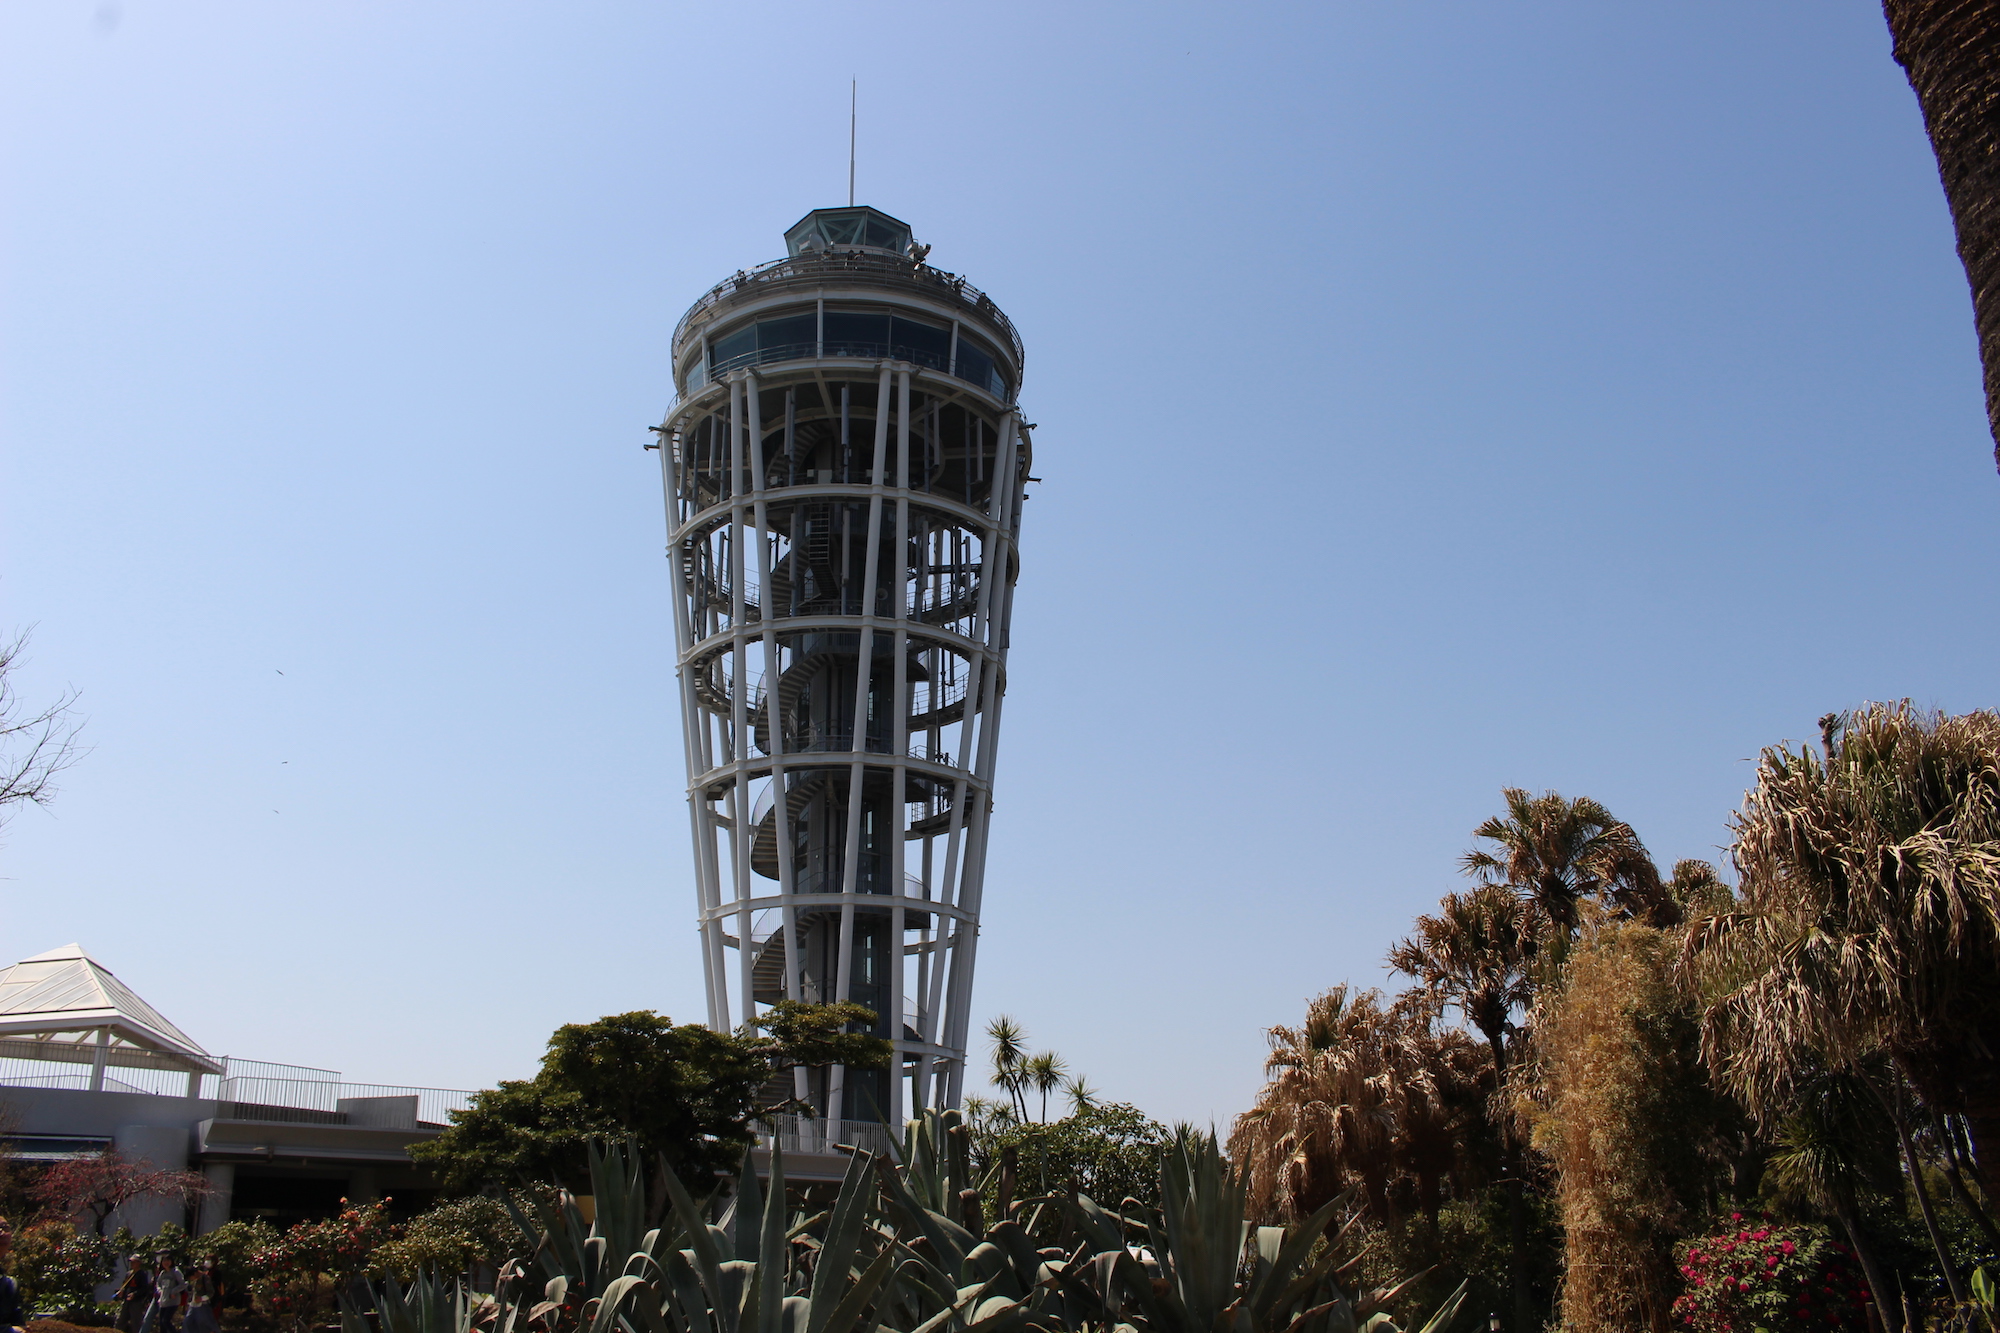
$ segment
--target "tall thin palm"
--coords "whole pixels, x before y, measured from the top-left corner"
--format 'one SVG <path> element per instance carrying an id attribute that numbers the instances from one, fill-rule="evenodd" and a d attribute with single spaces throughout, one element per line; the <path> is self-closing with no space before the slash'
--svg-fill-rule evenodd
<path id="1" fill-rule="evenodd" d="M 1393 947 L 1387 959 L 1392 968 L 1414 978 L 1435 1001 L 1456 1007 L 1489 1044 L 1497 1085 L 1503 1085 L 1509 1069 L 1515 1014 L 1531 1002 L 1535 991 L 1529 968 L 1534 950 L 1533 932 L 1536 914 L 1529 900 L 1508 884 L 1488 882 L 1465 894 L 1447 894 L 1436 916 L 1419 916 L 1414 933 Z M 1527 1226 L 1522 1147 L 1504 1123 L 1497 1126 L 1508 1164 L 1509 1235 L 1513 1253 L 1513 1295 L 1517 1330 L 1531 1327 L 1531 1298 L 1525 1261 Z M 1526 794 L 1509 790 L 1510 807 L 1528 816 L 1530 829 L 1548 809 L 1546 799 L 1537 806 L 1522 807 L 1512 799 Z M 1479 832 L 1491 838 L 1498 821 L 1489 820 Z"/>
<path id="2" fill-rule="evenodd" d="M 1475 829 L 1474 837 L 1494 844 L 1493 850 L 1479 849 L 1466 853 L 1461 864 L 1466 873 L 1486 884 L 1507 885 L 1527 900 L 1560 941 L 1572 936 L 1580 925 L 1581 903 L 1593 899 L 1612 911 L 1654 924 L 1670 924 L 1671 900 L 1657 870 L 1635 832 L 1588 796 L 1571 799 L 1551 791 L 1535 797 L 1520 787 L 1502 790 L 1508 813 L 1490 818 Z"/>
<path id="3" fill-rule="evenodd" d="M 1955 226 L 1959 253 L 1971 288 L 1996 464 L 2000 464 L 2000 224 L 2000 179 L 1993 167 L 2000 130 L 1992 110 L 2000 90 L 2000 13 L 1990 4 L 1942 0 L 1885 0 L 1883 7 L 1893 39 L 1893 57 L 1904 67 L 1919 101 Z"/>
<path id="4" fill-rule="evenodd" d="M 1026 1034 L 1017 1022 L 1007 1015 L 998 1015 L 986 1027 L 991 1044 L 992 1083 L 1006 1092 L 1009 1102 L 1019 1121 L 1027 1121 L 1024 1067 L 1027 1061 Z"/>
<path id="5" fill-rule="evenodd" d="M 1062 1087 L 1068 1066 L 1061 1056 L 1054 1052 L 1043 1052 L 1027 1060 L 1022 1066 L 1024 1087 L 1031 1087 L 1040 1094 L 1040 1119 L 1046 1123 L 1049 1094 Z"/>
<path id="6" fill-rule="evenodd" d="M 1468 893 L 1449 893 L 1440 902 L 1438 915 L 1418 916 L 1413 934 L 1393 946 L 1387 960 L 1392 969 L 1409 976 L 1442 1003 L 1456 1008 L 1489 1043 L 1496 1070 L 1503 1076 L 1508 1068 L 1507 1038 L 1516 1014 L 1532 1000 L 1533 987 L 1526 969 L 1530 948 L 1528 911 L 1521 899 L 1507 886 L 1485 883 Z"/>

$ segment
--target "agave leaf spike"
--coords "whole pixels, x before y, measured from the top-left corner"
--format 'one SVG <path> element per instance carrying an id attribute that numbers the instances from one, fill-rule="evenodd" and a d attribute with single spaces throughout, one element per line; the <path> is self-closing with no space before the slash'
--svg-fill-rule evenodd
<path id="1" fill-rule="evenodd" d="M 770 1153 L 770 1201 L 764 1204 L 758 1192 L 753 1160 L 746 1150 L 742 1198 L 753 1210 L 747 1215 L 739 1211 L 737 1226 L 739 1253 L 754 1224 L 759 1296 L 757 1333 L 782 1333 L 786 1310 L 784 1285 L 789 1249 L 784 1224 L 785 1183 L 781 1150 L 774 1138 Z"/>
<path id="2" fill-rule="evenodd" d="M 825 1232 L 809 1298 L 813 1307 L 806 1333 L 825 1333 L 825 1324 L 835 1308 L 837 1293 L 848 1281 L 857 1264 L 860 1233 L 874 1192 L 868 1183 L 869 1154 L 856 1151 L 851 1158 Z"/>
<path id="3" fill-rule="evenodd" d="M 990 1287 L 990 1282 L 981 1282 L 966 1287 L 959 1291 L 956 1298 L 946 1308 L 913 1329 L 909 1333 L 936 1333 L 958 1319 L 965 1311 L 984 1299 Z"/>
<path id="4" fill-rule="evenodd" d="M 1418 1333 L 1442 1333 L 1456 1318 L 1468 1295 L 1470 1283 L 1469 1279 L 1462 1282 L 1452 1295 L 1448 1298 L 1422 1327 Z"/>
<path id="5" fill-rule="evenodd" d="M 878 1290 L 895 1267 L 896 1253 L 892 1247 L 884 1246 L 855 1282 L 846 1291 L 819 1327 L 818 1333 L 851 1333 Z M 813 1329 L 813 1322 L 809 1319 L 808 1330 Z"/>
<path id="6" fill-rule="evenodd" d="M 595 1310 L 588 1322 L 588 1333 L 614 1333 L 618 1325 L 621 1307 L 633 1291 L 642 1289 L 647 1285 L 644 1277 L 624 1276 L 616 1279 L 607 1286 L 603 1295 L 593 1302 Z"/>
<path id="7" fill-rule="evenodd" d="M 1384 1309 L 1406 1290 L 1433 1271 L 1433 1268 L 1427 1268 L 1406 1277 L 1389 1287 L 1375 1289 L 1356 1302 L 1356 1316 L 1365 1320 L 1373 1314 Z"/>
<path id="8" fill-rule="evenodd" d="M 740 1260 L 757 1260 L 769 1254 L 764 1248 L 764 1205 L 753 1155 L 754 1149 L 746 1149 L 739 1174 L 736 1196 L 731 1209 L 735 1236 L 735 1257 Z M 782 1211 L 784 1197 L 777 1162 L 777 1149 L 773 1148 L 773 1211 Z"/>
<path id="9" fill-rule="evenodd" d="M 1282 1311 L 1292 1302 L 1305 1295 L 1305 1290 L 1296 1290 L 1299 1267 L 1305 1262 L 1342 1202 L 1337 1198 L 1324 1205 L 1303 1223 L 1293 1228 L 1257 1228 L 1259 1254 L 1268 1262 L 1268 1270 L 1261 1270 L 1251 1289 L 1252 1317 L 1258 1327 L 1264 1327 L 1274 1312 Z M 1310 1286 L 1316 1286 L 1323 1274 L 1322 1265 L 1312 1265 L 1306 1276 Z M 1334 1251 L 1330 1246 L 1326 1255 L 1330 1260 Z"/>
<path id="10" fill-rule="evenodd" d="M 715 1333 L 708 1294 L 704 1289 L 692 1259 L 692 1251 L 675 1249 L 664 1256 L 664 1265 L 672 1291 L 674 1302 L 689 1333 Z"/>
<path id="11" fill-rule="evenodd" d="M 721 1273 L 722 1255 L 714 1235 L 702 1215 L 701 1210 L 674 1173 L 668 1170 L 661 1176 L 674 1212 L 687 1236 L 690 1249 L 680 1252 L 686 1255 L 712 1305 L 712 1311 L 722 1333 L 736 1333 L 736 1308 L 725 1300 L 725 1285 Z"/>
<path id="12" fill-rule="evenodd" d="M 974 1236 L 942 1213 L 911 1194 L 901 1173 L 887 1163 L 877 1162 L 877 1171 L 890 1207 L 904 1216 L 928 1241 L 932 1249 L 931 1262 L 950 1274 L 953 1281 L 957 1281 L 962 1271 L 965 1255 L 977 1242 Z"/>

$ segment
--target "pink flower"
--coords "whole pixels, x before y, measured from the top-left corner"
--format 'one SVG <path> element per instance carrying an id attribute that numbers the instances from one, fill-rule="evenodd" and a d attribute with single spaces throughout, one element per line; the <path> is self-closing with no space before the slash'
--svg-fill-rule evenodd
<path id="1" fill-rule="evenodd" d="M 1796 1248 L 1793 1242 L 1788 1240 L 1781 1243 L 1781 1251 L 1785 1254 L 1790 1254 L 1794 1253 Z"/>

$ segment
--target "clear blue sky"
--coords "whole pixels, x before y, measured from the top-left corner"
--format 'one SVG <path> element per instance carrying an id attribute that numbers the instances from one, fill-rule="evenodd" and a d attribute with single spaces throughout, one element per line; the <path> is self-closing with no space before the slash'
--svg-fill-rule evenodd
<path id="1" fill-rule="evenodd" d="M 10 0 L 0 11 L 1 624 L 38 624 L 28 694 L 80 688 L 92 747 L 51 812 L 17 817 L 0 852 L 0 954 L 13 959 L 77 939 L 215 1052 L 335 1067 L 360 1080 L 473 1087 L 528 1072 L 555 1024 L 640 1007 L 700 1016 L 657 468 L 640 447 L 669 400 L 668 336 L 681 310 L 720 276 L 781 253 L 781 231 L 809 208 L 844 201 L 848 78 L 861 81 L 859 199 L 897 214 L 1012 314 L 1025 336 L 1036 450 L 977 999 L 1154 1115 L 1227 1121 L 1254 1093 L 1268 1028 L 1341 979 L 1379 983 L 1386 946 L 1458 879 L 1454 863 L 1506 784 L 1594 795 L 1635 825 L 1659 860 L 1716 855 L 1759 750 L 1863 699 L 1909 697 L 1956 711 L 1999 704 L 1995 479 L 1965 284 L 1917 110 L 1872 2 L 881 5 Z"/>

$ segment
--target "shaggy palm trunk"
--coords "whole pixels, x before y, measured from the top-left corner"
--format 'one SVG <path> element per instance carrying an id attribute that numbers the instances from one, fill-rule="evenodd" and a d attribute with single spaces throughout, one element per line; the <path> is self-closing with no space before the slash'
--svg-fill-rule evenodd
<path id="1" fill-rule="evenodd" d="M 1949 1247 L 1936 1216 L 1934 1207 L 1922 1170 L 1922 1164 L 1916 1152 L 1906 1117 L 1901 1114 L 1900 1108 L 1893 1108 L 1892 1112 L 1898 1138 L 1921 1215 L 1947 1282 L 1955 1305 L 1963 1306 L 1969 1301 L 1969 1294 L 1953 1260 Z"/>
<path id="2" fill-rule="evenodd" d="M 1884 0 L 1884 13 L 1893 38 L 1893 57 L 1904 67 L 1920 104 L 1956 229 L 1958 248 L 1970 284 L 1981 354 L 1990 428 L 1996 444 L 1996 465 L 2000 465 L 2000 5 L 1991 0 Z"/>
<path id="3" fill-rule="evenodd" d="M 1510 1159 L 1508 1168 L 1512 1177 L 1508 1194 L 1510 1240 L 1515 1333 L 1532 1333 L 1535 1328 L 1526 1263 L 1527 1234 L 1524 1197 L 1525 1181 L 1524 1175 L 1525 1155 L 1508 1125 L 1503 1122 L 1500 1127 L 1503 1149 Z M 1497 1090 L 1504 1087 L 1506 1072 L 1504 1037 L 1501 1033 L 1487 1032 L 1487 1036 L 1493 1052 Z"/>
<path id="4" fill-rule="evenodd" d="M 1862 1230 L 1856 1208 L 1850 1199 L 1840 1199 L 1835 1206 L 1836 1215 L 1862 1268 L 1871 1293 L 1876 1313 L 1886 1333 L 1897 1333 L 1900 1326 L 1900 1309 L 1883 1276 L 1873 1250 Z"/>
<path id="5" fill-rule="evenodd" d="M 1986 1211 L 1967 1189 L 1961 1172 L 1958 1146 L 1951 1126 L 1943 1115 L 1934 1113 L 1933 1120 L 1936 1137 L 1943 1156 L 1943 1168 L 1951 1194 L 1960 1207 L 1974 1222 L 1984 1235 L 1990 1250 L 2000 1254 L 2000 1230 Z"/>

